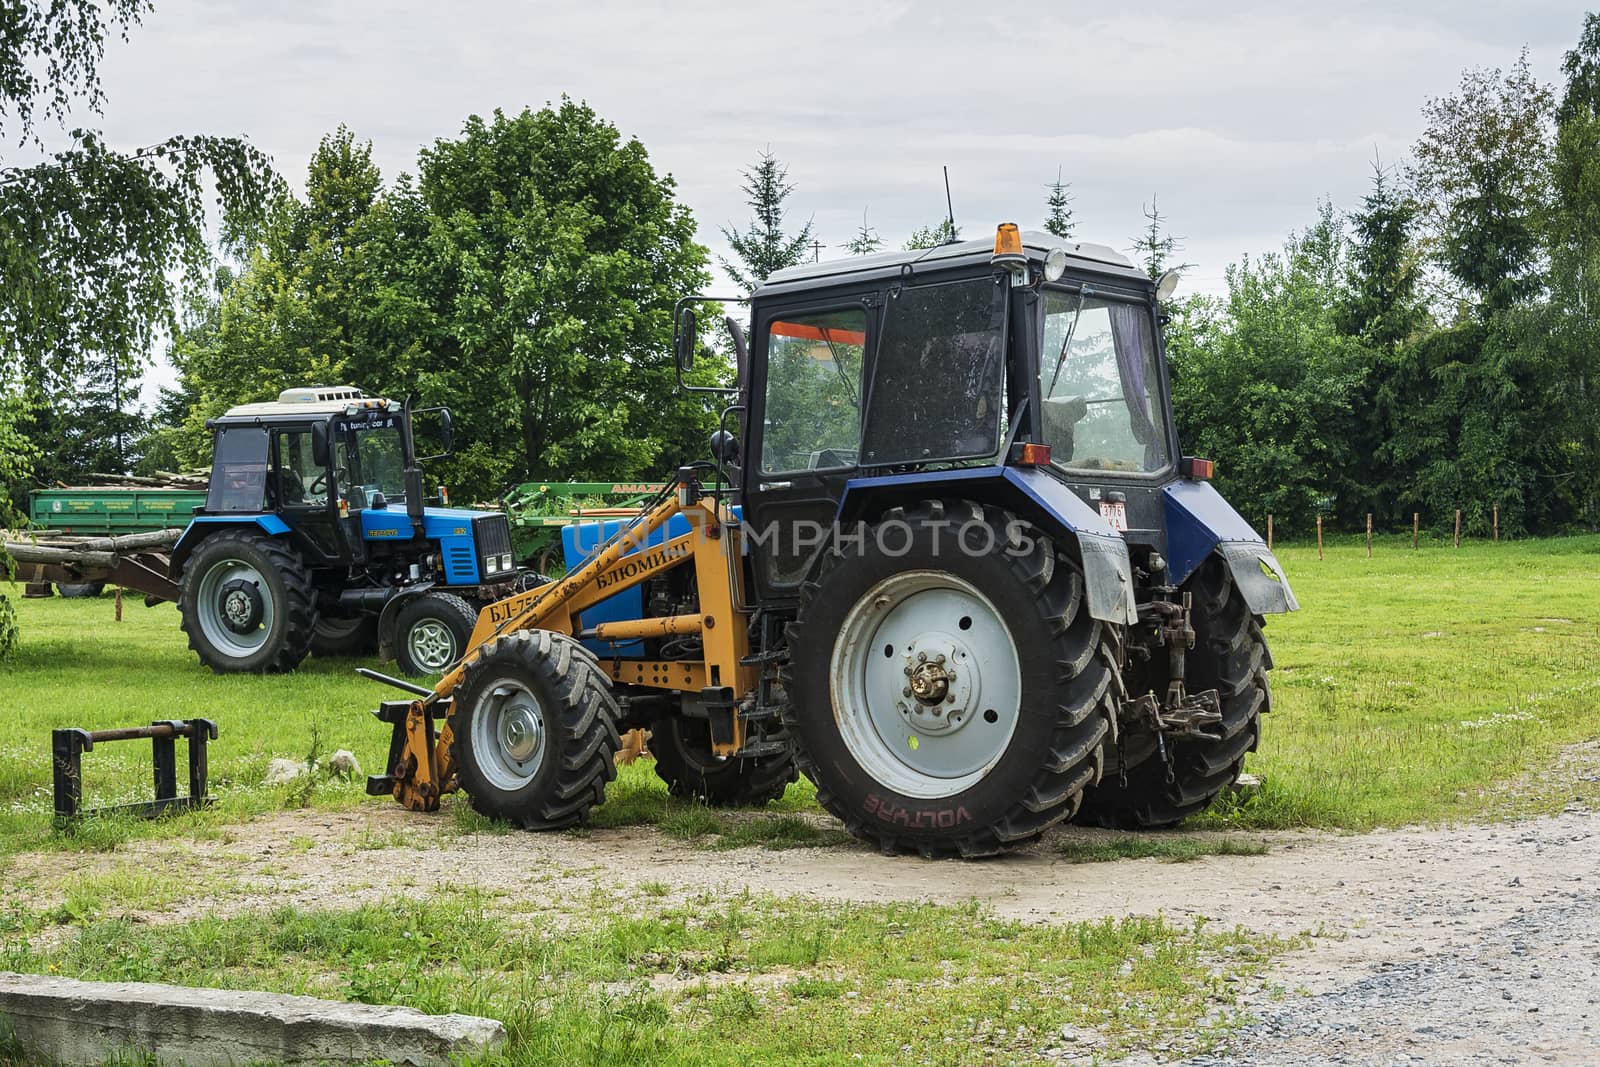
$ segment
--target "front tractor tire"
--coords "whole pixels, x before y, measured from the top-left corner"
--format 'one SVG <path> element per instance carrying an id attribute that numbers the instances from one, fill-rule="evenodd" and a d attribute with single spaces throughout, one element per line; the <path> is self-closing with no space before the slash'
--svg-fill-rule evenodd
<path id="1" fill-rule="evenodd" d="M 1087 614 L 1081 568 L 1041 531 L 999 510 L 970 503 L 926 502 L 912 509 L 892 509 L 866 531 L 859 550 L 837 548 L 824 558 L 816 580 L 803 586 L 800 613 L 790 629 L 784 723 L 796 746 L 799 767 L 817 786 L 818 801 L 855 835 L 889 851 L 914 851 L 927 856 L 983 856 L 1026 842 L 1076 812 L 1083 792 L 1101 777 L 1103 745 L 1115 727 L 1113 634 Z"/>
<path id="2" fill-rule="evenodd" d="M 414 676 L 440 675 L 454 665 L 467 649 L 479 612 L 462 597 L 445 593 L 428 593 L 417 597 L 399 609 L 396 619 L 394 644 L 397 663 L 403 673 Z"/>
<path id="3" fill-rule="evenodd" d="M 711 750 L 709 725 L 705 721 L 676 716 L 665 716 L 652 724 L 649 746 L 657 775 L 667 784 L 670 795 L 719 807 L 762 806 L 781 797 L 797 775 L 792 747 L 780 754 L 745 759 L 717 757 Z"/>
<path id="4" fill-rule="evenodd" d="M 180 581 L 180 621 L 191 648 L 215 673 L 280 673 L 294 670 L 308 653 L 318 619 L 315 596 L 309 574 L 299 554 L 284 541 L 247 530 L 226 530 L 204 539 L 185 563 Z"/>
<path id="5" fill-rule="evenodd" d="M 619 711 L 606 677 L 592 655 L 570 636 L 533 629 L 492 639 L 466 664 L 464 680 L 454 693 L 449 721 L 453 737 L 451 751 L 459 784 L 478 813 L 531 830 L 556 830 L 579 823 L 592 806 L 603 801 L 606 784 L 615 778 L 615 754 L 622 744 L 616 726 Z"/>
<path id="6" fill-rule="evenodd" d="M 1118 773 L 1118 756 L 1114 749 L 1108 752 L 1106 778 L 1087 794 L 1077 821 L 1128 830 L 1166 828 L 1204 810 L 1239 779 L 1246 754 L 1256 748 L 1260 734 L 1260 716 L 1271 708 L 1267 673 L 1272 663 L 1259 618 L 1251 613 L 1224 562 L 1213 556 L 1186 586 L 1193 592 L 1192 624 L 1196 635 L 1195 646 L 1185 654 L 1187 692 L 1194 693 L 1216 688 L 1223 716 L 1216 738 L 1181 738 L 1167 742 L 1168 760 L 1163 761 L 1153 735 L 1126 734 L 1121 759 L 1126 783 Z"/>

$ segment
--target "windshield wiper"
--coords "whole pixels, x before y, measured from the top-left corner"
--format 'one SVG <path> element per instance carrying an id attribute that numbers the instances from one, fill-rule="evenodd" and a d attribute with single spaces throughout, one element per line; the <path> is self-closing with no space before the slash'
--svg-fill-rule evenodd
<path id="1" fill-rule="evenodd" d="M 1088 287 L 1084 286 L 1079 289 L 1077 305 L 1072 319 L 1066 332 L 1048 389 L 1044 392 L 1044 396 L 1052 395 L 1061 370 L 1075 330 L 1076 325 L 1079 320 L 1088 291 Z"/>

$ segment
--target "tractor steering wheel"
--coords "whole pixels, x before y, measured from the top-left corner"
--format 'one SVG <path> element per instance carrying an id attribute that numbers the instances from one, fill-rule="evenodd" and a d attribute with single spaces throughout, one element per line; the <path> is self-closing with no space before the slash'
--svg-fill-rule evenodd
<path id="1" fill-rule="evenodd" d="M 328 475 L 325 469 L 313 480 L 307 488 L 307 492 L 313 494 L 325 493 L 327 488 L 327 481 Z"/>

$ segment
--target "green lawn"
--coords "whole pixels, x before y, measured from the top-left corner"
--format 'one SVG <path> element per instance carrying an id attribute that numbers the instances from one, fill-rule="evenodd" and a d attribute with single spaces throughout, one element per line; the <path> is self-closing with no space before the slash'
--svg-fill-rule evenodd
<path id="1" fill-rule="evenodd" d="M 1380 539 L 1370 561 L 1357 540 L 1330 544 L 1321 562 L 1312 546 L 1278 546 L 1304 610 L 1270 621 L 1266 631 L 1276 657 L 1274 708 L 1248 769 L 1264 778 L 1259 795 L 1198 820 L 1198 827 L 1366 829 L 1370 826 L 1557 809 L 1591 784 L 1548 772 L 1562 748 L 1600 735 L 1600 537 L 1410 549 L 1408 538 Z M 349 748 L 372 773 L 386 754 L 386 731 L 365 713 L 392 692 L 353 674 L 354 660 L 309 660 L 298 674 L 272 677 L 215 676 L 189 653 L 171 605 L 147 609 L 130 598 L 119 624 L 108 596 L 97 601 L 17 600 L 25 643 L 12 664 L 0 666 L 14 726 L 0 745 L 0 852 L 66 841 L 49 833 L 49 729 L 62 726 L 97 728 L 199 716 L 213 718 L 221 730 L 210 760 L 217 811 L 185 822 L 185 832 L 204 832 L 222 822 L 291 802 L 289 790 L 259 787 L 272 756 L 304 757 L 315 733 L 323 751 Z M 668 800 L 645 763 L 627 769 L 592 822 L 601 827 L 653 821 L 677 836 L 717 844 L 823 845 L 838 838 L 792 815 L 816 810 L 808 783 L 798 783 L 769 817 L 730 819 Z M 149 752 L 141 742 L 103 745 L 84 760 L 86 804 L 141 799 L 148 788 Z M 320 784 L 311 804 L 330 808 L 369 803 L 357 782 Z M 114 838 L 151 830 L 120 824 L 100 830 Z"/>
<path id="2" fill-rule="evenodd" d="M 1330 544 L 1319 562 L 1315 546 L 1280 546 L 1278 550 L 1303 608 L 1298 614 L 1269 620 L 1266 632 L 1277 664 L 1272 676 L 1274 710 L 1265 724 L 1262 746 L 1246 766 L 1264 779 L 1261 793 L 1240 807 L 1215 813 L 1201 823 L 1266 828 L 1312 827 L 1359 830 L 1381 825 L 1558 810 L 1577 795 L 1600 799 L 1595 783 L 1553 767 L 1564 747 L 1600 738 L 1600 536 L 1411 549 L 1409 537 L 1378 539 L 1372 560 L 1356 539 Z"/>

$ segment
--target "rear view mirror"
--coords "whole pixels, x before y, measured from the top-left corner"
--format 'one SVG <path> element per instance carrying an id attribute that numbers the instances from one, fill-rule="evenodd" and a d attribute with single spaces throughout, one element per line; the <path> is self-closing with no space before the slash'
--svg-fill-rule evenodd
<path id="1" fill-rule="evenodd" d="M 441 435 L 442 443 L 446 453 L 453 451 L 453 416 L 448 408 L 442 408 L 440 412 Z"/>
<path id="2" fill-rule="evenodd" d="M 326 468 L 329 463 L 329 448 L 328 425 L 326 421 L 313 424 L 311 431 L 312 445 L 312 457 L 315 464 L 319 467 Z"/>
<path id="3" fill-rule="evenodd" d="M 675 324 L 674 347 L 676 363 L 680 372 L 688 370 L 693 365 L 697 340 L 697 320 L 693 306 L 685 305 L 680 308 Z"/>

